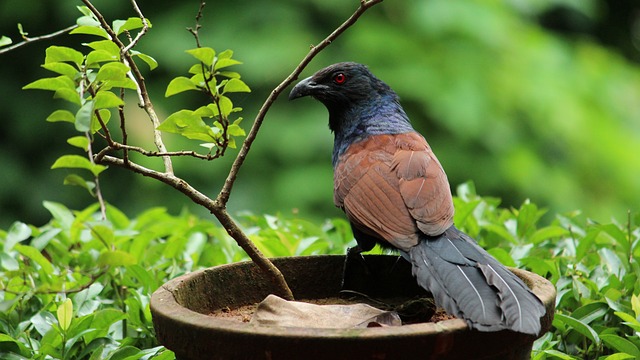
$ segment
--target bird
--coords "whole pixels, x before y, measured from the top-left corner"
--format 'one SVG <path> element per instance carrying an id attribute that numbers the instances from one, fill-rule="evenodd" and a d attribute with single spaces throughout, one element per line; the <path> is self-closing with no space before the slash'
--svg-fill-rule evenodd
<path id="1" fill-rule="evenodd" d="M 420 286 L 432 294 L 437 305 L 452 315 L 465 320 L 469 328 L 485 332 L 507 330 L 532 335 L 539 335 L 545 308 L 540 299 L 516 276 L 486 251 L 471 237 L 457 228 L 453 223 L 454 209 L 450 187 L 445 171 L 424 137 L 414 129 L 395 92 L 384 82 L 373 75 L 367 66 L 353 62 L 341 62 L 326 67 L 297 83 L 289 93 L 289 100 L 309 96 L 319 101 L 327 108 L 329 115 L 329 127 L 334 136 L 332 159 L 334 174 L 334 204 L 344 211 L 350 223 L 357 245 L 347 251 L 347 256 L 371 250 L 376 244 L 399 251 L 401 256 L 410 262 L 413 275 Z"/>

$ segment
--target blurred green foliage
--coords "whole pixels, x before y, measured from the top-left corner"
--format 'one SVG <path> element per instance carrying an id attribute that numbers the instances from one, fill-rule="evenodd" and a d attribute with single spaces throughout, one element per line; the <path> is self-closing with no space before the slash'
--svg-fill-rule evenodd
<path id="1" fill-rule="evenodd" d="M 364 63 L 397 91 L 416 128 L 428 138 L 448 173 L 452 187 L 473 178 L 481 193 L 503 198 L 505 204 L 514 206 L 529 198 L 556 213 L 580 208 L 589 216 L 602 221 L 625 218 L 627 209 L 637 209 L 640 202 L 640 157 L 640 73 L 638 43 L 638 3 L 634 1 L 604 0 L 488 1 L 405 0 L 384 2 L 371 9 L 359 22 L 312 62 L 305 75 L 333 62 L 351 60 Z M 58 156 L 68 152 L 64 140 L 72 135 L 71 130 L 43 121 L 58 106 L 47 93 L 21 92 L 23 85 L 50 74 L 40 68 L 46 47 L 54 44 L 78 47 L 78 35 L 69 35 L 33 44 L 0 56 L 2 120 L 0 126 L 0 224 L 6 227 L 16 219 L 39 224 L 49 219 L 41 200 L 57 201 L 72 207 L 83 207 L 92 200 L 76 188 L 62 186 L 67 170 L 48 170 Z M 327 129 L 327 112 L 316 102 L 289 103 L 282 96 L 271 109 L 228 203 L 232 211 L 297 213 L 316 220 L 340 215 L 332 203 L 331 135 Z M 309 48 L 336 27 L 357 6 L 357 2 L 330 0 L 262 2 L 225 0 L 206 5 L 200 35 L 204 46 L 232 50 L 243 63 L 243 79 L 253 90 L 233 102 L 244 109 L 245 129 L 270 90 L 289 73 Z M 194 25 L 198 1 L 164 3 L 140 1 L 141 10 L 155 25 L 137 49 L 156 58 L 159 68 L 145 74 L 152 99 L 162 119 L 181 108 L 195 108 L 199 100 L 183 96 L 163 98 L 170 79 L 182 74 L 193 60 L 185 51 L 194 47 L 194 39 L 184 28 Z M 162 184 L 112 168 L 103 174 L 102 186 L 106 199 L 127 213 L 135 213 L 159 204 L 175 211 L 185 207 L 197 212 L 202 211 Z M 46 0 L 4 0 L 0 5 L 0 34 L 19 42 L 17 23 L 31 36 L 49 33 L 75 23 L 75 3 Z M 175 162 L 177 173 L 205 193 L 214 194 L 220 188 L 229 164 L 230 158 L 206 164 L 192 158 Z M 110 20 L 135 16 L 128 1 L 97 0 L 95 4 Z M 131 108 L 128 119 L 140 118 L 139 129 L 130 134 L 131 143 L 152 144 L 144 112 Z M 166 139 L 170 151 L 198 146 L 175 135 Z"/>

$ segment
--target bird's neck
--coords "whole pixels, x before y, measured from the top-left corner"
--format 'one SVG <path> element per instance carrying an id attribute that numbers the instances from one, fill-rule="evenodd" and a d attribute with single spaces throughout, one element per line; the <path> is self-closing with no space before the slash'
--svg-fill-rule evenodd
<path id="1" fill-rule="evenodd" d="M 341 154 L 352 144 L 365 139 L 370 136 L 374 135 L 407 133 L 408 132 L 414 131 L 406 114 L 398 102 L 396 97 L 387 99 L 382 98 L 377 101 L 369 102 L 365 105 L 361 105 L 355 104 L 346 109 L 330 111 L 330 127 L 334 134 L 334 146 L 332 159 L 335 167 Z"/>

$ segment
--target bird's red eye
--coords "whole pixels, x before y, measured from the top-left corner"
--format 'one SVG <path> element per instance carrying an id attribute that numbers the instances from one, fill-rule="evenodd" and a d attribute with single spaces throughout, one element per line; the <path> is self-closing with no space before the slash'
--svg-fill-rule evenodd
<path id="1" fill-rule="evenodd" d="M 346 79 L 346 75 L 343 73 L 339 73 L 334 76 L 334 81 L 335 83 L 340 85 L 344 83 L 345 83 Z"/>

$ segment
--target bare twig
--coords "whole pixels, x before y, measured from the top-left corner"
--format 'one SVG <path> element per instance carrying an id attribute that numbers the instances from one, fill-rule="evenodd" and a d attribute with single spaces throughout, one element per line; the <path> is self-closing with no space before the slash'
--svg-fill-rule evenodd
<path id="1" fill-rule="evenodd" d="M 15 44 L 4 48 L 0 49 L 0 55 L 7 52 L 11 51 L 31 43 L 43 40 L 50 39 L 55 37 L 69 32 L 79 26 L 77 25 L 73 25 L 68 27 L 52 33 L 35 37 L 29 37 L 23 36 L 24 41 Z"/>
<path id="2" fill-rule="evenodd" d="M 202 18 L 203 14 L 204 7 L 206 6 L 206 2 L 203 0 L 201 0 L 198 12 L 196 16 L 196 22 L 195 27 L 188 27 L 187 30 L 194 36 L 196 43 L 197 47 L 200 48 L 201 46 L 199 36 L 199 29 L 201 28 L 200 19 Z"/>
<path id="3" fill-rule="evenodd" d="M 215 201 L 222 207 L 225 207 L 228 201 L 233 186 L 238 173 L 246 157 L 268 111 L 273 103 L 277 98 L 291 83 L 297 79 L 300 74 L 304 69 L 316 55 L 329 45 L 348 28 L 354 24 L 363 13 L 371 7 L 383 1 L 381 0 L 361 0 L 358 8 L 347 20 L 316 46 L 313 46 L 309 52 L 291 74 L 274 89 L 269 96 L 260 109 L 248 134 L 233 164 L 221 191 Z"/>

